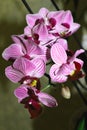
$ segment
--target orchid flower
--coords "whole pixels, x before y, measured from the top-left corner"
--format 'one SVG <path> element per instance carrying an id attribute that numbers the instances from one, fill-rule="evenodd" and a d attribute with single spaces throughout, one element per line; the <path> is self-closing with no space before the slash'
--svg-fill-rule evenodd
<path id="1" fill-rule="evenodd" d="M 65 50 L 62 45 L 56 43 L 56 44 L 53 45 L 51 49 L 51 57 L 54 63 L 50 69 L 50 76 L 53 82 L 57 82 L 62 83 L 67 81 L 69 75 L 72 76 L 73 76 L 76 71 L 80 71 L 83 65 L 83 61 L 77 58 L 77 56 L 84 52 L 84 51 L 83 49 L 77 50 L 73 56 L 68 56 Z"/>
<path id="2" fill-rule="evenodd" d="M 25 108 L 27 108 L 31 115 L 31 118 L 34 118 L 38 116 L 42 111 L 41 103 L 48 107 L 56 107 L 58 105 L 56 100 L 55 99 L 55 98 L 48 94 L 40 91 L 33 87 L 26 85 L 21 85 L 21 86 L 17 88 L 14 92 L 15 96 L 18 98 L 18 102 L 24 104 L 25 104 Z"/>
<path id="3" fill-rule="evenodd" d="M 79 29 L 80 25 L 81 24 L 75 23 L 73 22 L 73 18 L 71 13 L 68 9 L 68 11 L 62 11 L 64 10 L 58 11 L 49 11 L 49 10 L 45 8 L 41 8 L 37 14 L 29 14 L 26 16 L 26 20 L 28 25 L 24 30 L 24 34 L 28 36 L 29 37 L 33 37 L 33 39 L 38 41 L 42 45 L 47 45 L 51 42 L 53 41 L 53 43 L 56 39 L 57 38 L 70 36 L 71 35 Z"/>
<path id="4" fill-rule="evenodd" d="M 60 37 L 67 37 L 71 35 L 77 31 L 80 27 L 80 24 L 74 22 L 73 19 L 71 12 L 72 11 L 66 10 L 68 11 L 61 11 L 57 12 L 59 13 L 58 15 L 56 12 L 52 12 L 54 13 L 49 16 L 53 17 L 54 20 L 55 18 L 56 23 L 54 27 L 51 31 L 51 33 L 52 33 L 57 36 Z"/>
<path id="5" fill-rule="evenodd" d="M 26 20 L 28 25 L 29 26 L 25 27 L 24 32 L 24 34 L 28 36 L 28 37 L 32 37 L 35 42 L 41 45 L 46 46 L 47 44 L 48 43 L 54 39 L 55 37 L 51 34 L 48 32 L 48 28 L 49 22 L 47 16 L 47 15 L 49 11 L 45 8 L 41 8 L 39 12 L 36 14 L 29 14 L 26 16 Z"/>
<path id="6" fill-rule="evenodd" d="M 5 73 L 8 78 L 9 79 L 13 82 L 15 83 L 20 82 L 26 84 L 30 83 L 28 84 L 30 84 L 32 80 L 37 79 L 35 78 L 40 78 L 44 75 L 45 71 L 45 63 L 42 59 L 38 58 L 36 58 L 32 60 L 28 60 L 28 59 L 23 57 L 23 58 L 16 59 L 12 66 L 8 66 L 5 70 Z"/>
<path id="7" fill-rule="evenodd" d="M 16 59 L 21 57 L 25 57 L 29 59 L 37 58 L 41 58 L 44 59 L 45 63 L 47 60 L 47 49 L 48 48 L 44 47 L 43 48 L 39 46 L 31 40 L 27 39 L 28 40 L 24 39 L 23 35 L 19 35 L 21 36 L 12 36 L 12 38 L 14 42 L 15 43 L 11 44 L 8 48 L 6 48 L 2 54 L 3 58 L 6 60 L 10 60 L 14 61 Z"/>
<path id="8" fill-rule="evenodd" d="M 25 27 L 24 32 L 24 34 L 28 36 L 28 37 L 32 37 L 34 40 L 35 41 L 39 43 L 40 45 L 45 46 L 46 46 L 52 41 L 54 42 L 56 40 L 55 36 L 50 33 L 49 34 L 49 30 L 51 30 L 55 25 L 55 20 L 48 16 L 48 14 L 52 14 L 51 13 L 48 9 L 44 8 L 41 8 L 37 14 L 30 14 L 26 15 L 26 20 L 28 25 L 29 26 Z"/>

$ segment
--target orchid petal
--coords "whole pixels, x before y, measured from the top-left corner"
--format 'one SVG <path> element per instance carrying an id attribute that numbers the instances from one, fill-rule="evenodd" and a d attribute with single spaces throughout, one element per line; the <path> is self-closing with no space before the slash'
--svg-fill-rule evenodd
<path id="1" fill-rule="evenodd" d="M 46 25 L 45 25 L 42 23 L 41 23 L 37 25 L 33 28 L 33 32 L 39 35 L 39 40 L 42 41 L 47 42 L 48 40 L 48 31 Z"/>
<path id="2" fill-rule="evenodd" d="M 14 68 L 22 72 L 25 76 L 30 75 L 31 75 L 33 70 L 35 69 L 35 65 L 29 60 L 26 58 L 20 58 L 16 60 L 13 65 Z"/>
<path id="3" fill-rule="evenodd" d="M 51 80 L 54 82 L 63 83 L 67 81 L 68 77 L 65 75 L 58 75 L 53 79 Z"/>
<path id="4" fill-rule="evenodd" d="M 39 58 L 36 58 L 32 60 L 32 63 L 36 66 L 33 72 L 32 76 L 39 78 L 43 76 L 46 70 L 46 66 L 44 61 L 43 60 Z"/>
<path id="5" fill-rule="evenodd" d="M 49 12 L 49 10 L 45 8 L 41 8 L 39 11 L 39 15 L 44 18 L 45 16 L 46 18 L 46 16 Z"/>
<path id="6" fill-rule="evenodd" d="M 50 73 L 49 71 L 51 79 L 53 82 L 57 82 L 61 83 L 66 82 L 68 77 L 67 78 L 66 74 L 63 73 L 63 70 L 60 74 L 59 70 L 60 72 L 60 68 L 57 67 L 59 66 L 55 64 L 51 66 L 53 67 L 50 68 Z"/>
<path id="7" fill-rule="evenodd" d="M 80 27 L 80 24 L 76 23 L 72 23 L 70 27 L 70 30 L 69 30 L 71 33 L 72 34 L 77 31 Z"/>
<path id="8" fill-rule="evenodd" d="M 75 58 L 75 62 L 79 63 L 82 69 L 84 63 L 81 59 Z"/>
<path id="9" fill-rule="evenodd" d="M 26 54 L 26 49 L 25 45 L 26 41 L 24 38 L 25 35 L 23 34 L 19 35 L 12 35 L 12 38 L 15 44 L 19 44 L 21 46 L 22 50 L 23 53 Z"/>
<path id="10" fill-rule="evenodd" d="M 77 50 L 74 55 L 74 57 L 76 57 L 85 52 L 83 49 L 79 49 L 81 50 Z"/>
<path id="11" fill-rule="evenodd" d="M 24 34 L 31 37 L 32 35 L 31 28 L 28 26 L 27 25 L 24 29 Z"/>
<path id="12" fill-rule="evenodd" d="M 20 43 L 20 40 L 18 39 L 18 35 L 12 35 L 11 37 L 15 44 L 16 43 Z"/>
<path id="13" fill-rule="evenodd" d="M 52 33 L 57 33 L 58 32 L 61 36 L 64 31 L 64 33 L 68 31 L 68 29 L 64 26 L 61 25 L 63 24 L 58 24 L 55 26 L 55 30 L 52 31 Z"/>
<path id="14" fill-rule="evenodd" d="M 62 44 L 62 47 L 66 50 L 68 50 L 68 45 L 67 40 L 66 40 L 62 38 L 58 39 L 57 41 L 61 46 Z"/>
<path id="15" fill-rule="evenodd" d="M 66 23 L 71 24 L 73 23 L 73 18 L 71 13 L 72 12 L 68 10 L 66 11 L 65 11 L 63 16 L 62 19 L 62 23 Z"/>
<path id="16" fill-rule="evenodd" d="M 75 52 L 75 54 L 67 61 L 71 62 L 75 61 L 75 58 L 81 54 L 84 53 L 84 50 L 82 49 L 78 50 Z"/>
<path id="17" fill-rule="evenodd" d="M 22 50 L 21 45 L 17 44 L 13 44 L 11 45 L 7 48 L 6 48 L 2 54 L 2 55 L 5 60 L 14 59 L 15 59 L 23 55 L 23 54 Z"/>
<path id="18" fill-rule="evenodd" d="M 38 13 L 36 14 L 27 14 L 26 16 L 26 20 L 29 27 L 32 28 L 35 24 L 36 20 L 41 18 L 41 17 Z"/>
<path id="19" fill-rule="evenodd" d="M 28 106 L 27 108 L 31 116 L 31 119 L 33 119 L 37 117 L 41 114 L 42 110 L 42 108 L 41 104 L 37 103 L 39 102 L 33 101 L 33 104 Z"/>
<path id="20" fill-rule="evenodd" d="M 55 22 L 59 24 L 61 22 L 64 12 L 63 10 L 59 11 L 53 11 L 49 12 L 47 16 L 49 17 L 47 18 L 53 18 L 57 21 Z"/>
<path id="21" fill-rule="evenodd" d="M 51 57 L 54 62 L 59 66 L 60 66 L 65 63 L 66 63 L 67 57 L 67 55 L 64 48 L 59 44 L 54 44 L 51 49 Z"/>
<path id="22" fill-rule="evenodd" d="M 28 91 L 26 87 L 22 87 L 24 86 L 22 84 L 21 86 L 16 89 L 15 88 L 14 94 L 18 99 L 19 103 L 20 102 L 25 98 L 29 96 L 28 93 Z"/>
<path id="23" fill-rule="evenodd" d="M 42 92 L 40 92 L 36 95 L 38 95 L 38 98 L 40 102 L 49 107 L 56 107 L 58 105 L 56 99 L 50 95 L 46 93 Z"/>
<path id="24" fill-rule="evenodd" d="M 9 80 L 10 79 L 12 82 L 16 83 L 20 81 L 24 76 L 20 71 L 16 70 L 11 66 L 8 66 L 5 70 L 5 74 Z"/>
<path id="25" fill-rule="evenodd" d="M 33 57 L 34 59 L 34 57 L 39 55 L 43 55 L 44 53 L 43 49 L 41 48 L 31 40 L 28 40 L 25 45 L 26 45 L 27 53 L 31 58 Z"/>
<path id="26" fill-rule="evenodd" d="M 57 71 L 57 75 L 69 75 L 75 70 L 75 66 L 72 62 L 72 64 L 66 64 L 62 65 L 62 66 L 58 72 Z"/>

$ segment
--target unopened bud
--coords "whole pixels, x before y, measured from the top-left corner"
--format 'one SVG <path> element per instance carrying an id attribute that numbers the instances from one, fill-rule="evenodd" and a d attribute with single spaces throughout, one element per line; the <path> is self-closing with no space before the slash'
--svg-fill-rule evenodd
<path id="1" fill-rule="evenodd" d="M 62 96 L 67 99 L 70 99 L 71 95 L 71 93 L 69 87 L 65 86 L 63 88 L 62 86 L 61 92 Z"/>

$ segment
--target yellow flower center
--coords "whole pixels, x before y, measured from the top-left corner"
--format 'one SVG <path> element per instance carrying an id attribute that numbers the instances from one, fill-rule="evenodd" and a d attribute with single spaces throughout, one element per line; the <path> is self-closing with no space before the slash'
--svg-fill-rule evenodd
<path id="1" fill-rule="evenodd" d="M 35 87 L 37 84 L 37 80 L 33 80 L 30 85 L 30 86 Z"/>
<path id="2" fill-rule="evenodd" d="M 65 32 L 61 32 L 60 35 L 62 37 L 64 37 L 66 33 Z"/>
<path id="3" fill-rule="evenodd" d="M 75 70 L 73 70 L 70 74 L 70 76 L 73 76 L 75 74 Z"/>

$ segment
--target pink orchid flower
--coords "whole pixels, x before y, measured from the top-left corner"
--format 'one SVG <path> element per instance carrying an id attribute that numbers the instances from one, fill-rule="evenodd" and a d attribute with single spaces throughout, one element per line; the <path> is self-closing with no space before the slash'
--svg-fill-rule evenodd
<path id="1" fill-rule="evenodd" d="M 49 107 L 56 107 L 58 105 L 56 100 L 55 99 L 55 98 L 48 94 L 40 91 L 33 87 L 26 85 L 21 85 L 21 86 L 17 88 L 14 92 L 15 96 L 18 98 L 18 102 L 24 104 L 25 104 L 25 109 L 26 107 L 31 115 L 31 118 L 34 118 L 38 116 L 42 111 L 41 103 Z"/>
<path id="2" fill-rule="evenodd" d="M 53 82 L 57 82 L 62 83 L 67 81 L 68 77 L 69 76 L 73 76 L 76 71 L 80 71 L 83 65 L 83 61 L 82 60 L 77 58 L 77 56 L 84 52 L 84 50 L 82 49 L 76 51 L 74 55 L 70 56 L 69 54 L 68 56 L 63 46 L 59 44 L 58 45 L 57 43 L 53 45 L 51 49 L 51 57 L 54 63 L 50 69 L 50 76 Z"/>
<path id="3" fill-rule="evenodd" d="M 54 34 L 56 37 L 63 37 L 64 38 L 69 36 L 76 32 L 80 27 L 80 24 L 76 23 L 73 21 L 73 17 L 70 10 L 65 11 L 61 10 L 62 11 L 54 12 L 49 14 L 49 17 L 51 17 L 55 20 L 56 24 L 55 25 L 52 29 L 51 31 L 50 29 L 50 33 Z"/>
<path id="4" fill-rule="evenodd" d="M 45 71 L 45 67 L 46 67 L 45 63 L 42 59 L 38 58 L 36 58 L 32 60 L 28 60 L 28 59 L 23 57 L 23 58 L 16 59 L 12 66 L 8 66 L 5 70 L 5 73 L 8 79 L 9 79 L 13 82 L 15 83 L 19 82 L 27 84 L 30 84 L 32 80 L 37 79 L 35 78 L 40 78 L 44 75 Z"/>
<path id="5" fill-rule="evenodd" d="M 29 26 L 25 27 L 24 32 L 24 34 L 28 36 L 29 37 L 33 37 L 34 41 L 40 44 L 40 45 L 47 46 L 52 40 L 54 41 L 56 40 L 54 34 L 53 36 L 50 32 L 49 34 L 49 29 L 50 29 L 55 25 L 55 21 L 53 20 L 51 19 L 53 18 L 48 17 L 48 15 L 50 12 L 49 10 L 45 8 L 41 8 L 37 14 L 29 14 L 26 16 L 26 20 L 28 25 Z"/>
<path id="6" fill-rule="evenodd" d="M 12 38 L 14 42 L 15 43 L 11 44 L 8 48 L 6 48 L 2 54 L 3 58 L 6 60 L 10 60 L 14 61 L 16 59 L 21 57 L 25 57 L 29 59 L 37 58 L 41 58 L 44 59 L 45 63 L 47 60 L 47 49 L 48 48 L 44 47 L 43 48 L 39 46 L 31 40 L 29 39 L 24 39 L 23 35 L 17 35 L 19 36 L 15 35 L 13 36 L 12 37 Z"/>
<path id="7" fill-rule="evenodd" d="M 29 26 L 25 27 L 24 31 L 25 35 L 30 36 L 28 37 L 33 37 L 33 39 L 39 43 L 39 41 L 41 45 L 47 45 L 51 42 L 53 41 L 53 43 L 56 39 L 57 38 L 70 36 L 71 35 L 79 29 L 80 25 L 78 23 L 74 23 L 73 20 L 73 19 L 72 15 L 70 11 L 62 11 L 64 10 L 58 11 L 49 11 L 49 10 L 45 8 L 41 8 L 37 14 L 29 14 L 26 16 L 26 20 L 28 25 Z"/>
<path id="8" fill-rule="evenodd" d="M 43 19 L 39 20 L 38 19 L 35 21 L 39 21 L 37 22 L 36 23 L 31 29 L 29 26 L 25 27 L 24 32 L 25 35 L 31 38 L 33 39 L 31 40 L 35 40 L 33 41 L 39 45 L 44 46 L 47 46 L 53 39 L 53 41 L 56 40 L 55 36 L 53 36 L 50 32 L 49 34 L 48 28 L 45 24 Z"/>

